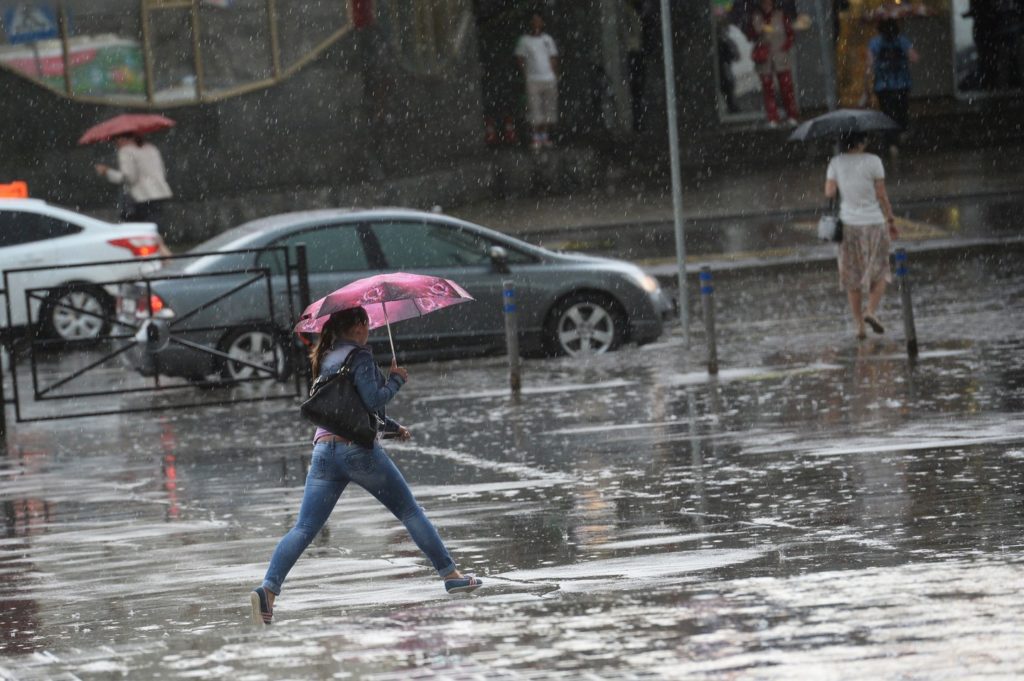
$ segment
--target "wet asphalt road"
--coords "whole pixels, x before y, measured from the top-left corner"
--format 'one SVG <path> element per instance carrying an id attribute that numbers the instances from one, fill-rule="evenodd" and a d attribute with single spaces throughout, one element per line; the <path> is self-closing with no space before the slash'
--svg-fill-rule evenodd
<path id="1" fill-rule="evenodd" d="M 292 572 L 269 630 L 248 624 L 248 591 L 261 577 L 274 544 L 295 519 L 312 434 L 287 399 L 201 409 L 12 425 L 0 471 L 5 530 L 0 549 L 0 679 L 62 679 L 412 679 L 869 679 L 1015 678 L 1023 674 L 1024 579 L 1024 259 L 1011 252 L 923 263 L 914 269 L 920 360 L 912 366 L 905 357 L 895 293 L 881 312 L 888 334 L 856 343 L 830 267 L 724 273 L 716 278 L 721 377 L 710 382 L 702 368 L 702 330 L 695 322 L 693 349 L 685 351 L 675 330 L 659 343 L 585 361 L 539 360 L 525 363 L 523 397 L 511 400 L 501 358 L 416 366 L 391 413 L 414 430 L 413 442 L 388 446 L 462 567 L 484 577 L 486 586 L 470 597 L 448 597 L 400 526 L 362 490 L 347 491 L 327 526 Z M 41 368 L 44 374 L 88 361 L 66 357 Z M 146 406 L 152 397 L 130 396 L 125 406 Z"/>

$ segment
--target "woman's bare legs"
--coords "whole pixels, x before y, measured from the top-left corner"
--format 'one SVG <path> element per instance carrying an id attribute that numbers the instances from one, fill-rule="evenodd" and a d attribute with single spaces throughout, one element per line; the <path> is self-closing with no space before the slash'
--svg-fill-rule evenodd
<path id="1" fill-rule="evenodd" d="M 874 316 L 878 306 L 883 296 L 886 289 L 887 283 L 884 279 L 880 279 L 875 282 L 872 285 L 869 293 L 867 307 L 865 314 L 867 315 Z"/>
<path id="2" fill-rule="evenodd" d="M 860 289 L 849 289 L 847 292 L 849 304 L 857 329 L 857 336 L 860 340 L 866 337 L 865 324 L 862 311 L 862 293 Z"/>

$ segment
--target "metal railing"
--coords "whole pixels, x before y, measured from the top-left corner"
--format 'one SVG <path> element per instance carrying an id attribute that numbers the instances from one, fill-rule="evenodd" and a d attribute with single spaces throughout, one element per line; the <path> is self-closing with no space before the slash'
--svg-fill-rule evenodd
<path id="1" fill-rule="evenodd" d="M 101 314 L 62 300 L 58 306 L 68 311 L 98 319 L 111 331 L 102 338 L 75 339 L 45 338 L 40 333 L 42 320 L 33 317 L 33 304 L 38 314 L 55 304 L 52 294 L 67 287 L 25 288 L 25 324 L 14 325 L 11 301 L 12 279 L 44 271 L 137 264 L 139 260 L 78 263 L 48 267 L 15 268 L 4 272 L 2 291 L 8 324 L 0 329 L 0 337 L 10 356 L 11 398 L 7 398 L 0 367 L 0 410 L 12 403 L 17 422 L 40 421 L 282 399 L 294 399 L 304 392 L 304 371 L 293 370 L 293 388 L 286 393 L 245 397 L 233 390 L 228 397 L 211 399 L 208 393 L 201 398 L 174 404 L 151 403 L 126 405 L 72 412 L 61 408 L 57 414 L 29 415 L 23 407 L 29 395 L 19 385 L 19 364 L 27 354 L 31 379 L 31 398 L 34 403 L 69 401 L 79 403 L 84 400 L 121 395 L 193 390 L 197 386 L 223 384 L 219 381 L 199 381 L 191 383 L 168 383 L 160 377 L 160 350 L 172 344 L 214 359 L 213 367 L 230 361 L 233 366 L 251 369 L 251 377 L 232 380 L 231 385 L 272 381 L 281 382 L 281 371 L 304 366 L 289 330 L 297 318 L 295 302 L 303 309 L 309 302 L 309 287 L 304 244 L 298 244 L 292 254 L 286 246 L 163 256 L 151 259 L 164 262 L 252 254 L 252 263 L 257 263 L 259 254 L 270 253 L 280 256 L 283 272 L 272 272 L 269 267 L 254 265 L 198 273 L 158 270 L 148 275 L 88 283 L 90 287 L 125 291 L 125 286 L 144 292 L 144 301 L 152 301 L 153 287 L 160 282 L 227 277 L 240 277 L 191 309 L 179 311 L 172 319 L 161 319 L 149 305 L 144 315 L 129 315 L 105 308 Z M 253 287 L 266 287 L 266 316 L 258 318 L 246 316 L 246 324 L 259 323 L 280 333 L 281 361 L 269 366 L 224 352 L 220 347 L 195 342 L 187 336 L 237 330 L 238 323 L 186 325 L 237 293 Z M 148 352 L 153 360 L 152 386 L 105 385 L 69 390 L 78 380 L 130 351 Z M 92 355 L 66 375 L 47 381 L 41 370 L 55 348 L 63 359 L 85 347 Z M 274 279 L 283 276 L 286 310 L 275 310 Z M 6 429 L 5 414 L 0 412 L 0 434 Z"/>

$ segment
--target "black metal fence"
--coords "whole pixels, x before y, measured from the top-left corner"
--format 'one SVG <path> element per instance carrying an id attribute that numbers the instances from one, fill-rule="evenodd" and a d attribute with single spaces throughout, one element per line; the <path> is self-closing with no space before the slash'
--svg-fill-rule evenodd
<path id="1" fill-rule="evenodd" d="M 41 421 L 281 399 L 296 399 L 308 385 L 302 348 L 290 331 L 302 309 L 310 302 L 304 244 L 291 251 L 286 246 L 163 256 L 147 260 L 96 262 L 13 269 L 3 272 L 3 300 L 7 324 L 0 329 L 0 339 L 9 356 L 8 378 L 0 367 L 0 433 L 6 428 L 6 405 L 12 405 L 17 422 Z M 69 284 L 49 287 L 21 287 L 18 280 L 87 267 L 92 269 L 123 266 L 152 262 L 154 270 L 135 276 L 88 282 L 88 289 L 103 292 L 116 306 L 78 306 L 71 297 L 58 297 L 69 290 Z M 192 283 L 211 291 L 210 295 L 167 318 L 151 304 L 136 306 L 137 298 L 149 303 L 161 282 Z M 228 351 L 216 341 L 239 331 L 239 318 L 249 328 L 265 329 L 275 341 L 271 364 Z M 63 312 L 96 321 L 107 332 L 99 338 L 61 338 L 46 334 L 43 314 L 53 314 L 57 304 Z M 168 351 L 194 355 L 200 365 L 223 368 L 230 380 L 215 375 L 166 378 L 164 360 Z M 176 262 L 210 256 L 228 260 L 242 255 L 246 265 L 193 272 L 171 266 Z M 245 294 L 248 305 L 244 314 L 215 323 L 198 321 L 230 308 L 232 298 Z M 264 252 L 273 255 L 283 266 L 283 273 L 258 265 Z M 246 384 L 267 384 L 275 388 L 255 394 L 238 389 Z M 14 311 L 15 296 L 24 301 L 24 310 Z M 176 393 L 174 400 L 145 396 Z M 265 299 L 265 307 L 252 303 Z M 10 397 L 4 386 L 9 379 Z"/>

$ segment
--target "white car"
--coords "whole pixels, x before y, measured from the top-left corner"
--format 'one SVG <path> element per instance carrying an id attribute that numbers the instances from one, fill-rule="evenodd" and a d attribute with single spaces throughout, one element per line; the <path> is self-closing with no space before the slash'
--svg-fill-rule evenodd
<path id="1" fill-rule="evenodd" d="M 117 287 L 106 283 L 122 279 L 133 279 L 161 268 L 160 261 L 148 257 L 168 252 L 155 224 L 149 223 L 112 224 L 49 204 L 39 199 L 19 198 L 0 198 L 0 276 L 6 275 L 6 300 L 0 299 L 0 326 L 14 328 L 36 322 L 45 336 L 68 340 L 99 338 L 108 333 L 115 313 L 114 306 Z M 27 313 L 26 290 L 51 289 L 35 292 L 30 301 L 32 316 Z M 66 267 L 77 263 L 124 261 L 123 263 Z M 44 268 L 26 272 L 10 270 Z"/>

